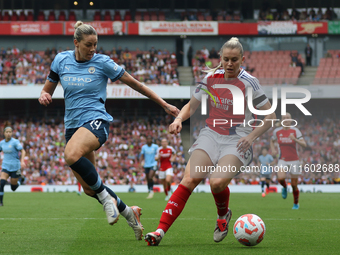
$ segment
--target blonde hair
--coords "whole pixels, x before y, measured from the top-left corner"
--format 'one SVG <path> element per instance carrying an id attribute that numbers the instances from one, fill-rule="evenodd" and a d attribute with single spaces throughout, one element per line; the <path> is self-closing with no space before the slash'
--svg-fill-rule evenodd
<path id="1" fill-rule="evenodd" d="M 83 35 L 97 35 L 97 33 L 96 31 L 91 25 L 85 24 L 81 21 L 77 21 L 75 25 L 74 26 L 75 30 L 74 35 L 74 39 L 75 39 L 79 42 L 83 39 Z"/>
<path id="2" fill-rule="evenodd" d="M 227 48 L 232 49 L 237 49 L 239 50 L 242 57 L 243 57 L 243 53 L 244 53 L 242 44 L 240 43 L 238 38 L 237 37 L 233 37 L 226 42 L 224 44 L 221 48 L 219 52 L 219 55 L 222 56 L 223 50 Z M 208 73 L 212 72 L 213 73 L 222 66 L 221 62 L 220 61 L 219 65 L 214 68 L 208 68 L 208 70 L 204 70 L 202 71 Z"/>

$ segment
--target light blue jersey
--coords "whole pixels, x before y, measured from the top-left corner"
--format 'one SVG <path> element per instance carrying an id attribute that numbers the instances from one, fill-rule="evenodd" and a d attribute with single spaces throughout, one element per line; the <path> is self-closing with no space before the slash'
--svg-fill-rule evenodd
<path id="1" fill-rule="evenodd" d="M 259 160 L 261 164 L 261 174 L 269 174 L 273 171 L 270 170 L 272 169 L 268 167 L 270 163 L 274 161 L 273 157 L 271 156 L 273 155 L 268 154 L 265 156 L 261 155 L 259 156 Z"/>
<path id="2" fill-rule="evenodd" d="M 113 120 L 112 116 L 107 113 L 105 107 L 107 81 L 109 77 L 113 82 L 121 78 L 125 71 L 106 55 L 98 54 L 94 54 L 91 60 L 83 62 L 76 61 L 75 55 L 75 51 L 66 51 L 57 54 L 51 65 L 51 70 L 58 75 L 62 86 L 64 90 L 65 106 L 65 115 L 64 120 L 66 128 L 76 128 L 81 126 L 85 123 L 97 119 L 102 119 L 110 122 Z M 55 83 L 59 81 L 57 81 L 48 76 L 48 80 Z"/>
<path id="3" fill-rule="evenodd" d="M 1 141 L 0 142 L 0 152 L 3 151 L 4 153 L 4 157 L 2 163 L 2 169 L 4 169 L 10 172 L 14 172 L 18 170 L 20 170 L 21 166 L 19 157 L 19 153 L 23 148 L 19 140 L 15 139 L 16 138 L 11 138 L 7 143 L 5 139 Z"/>
<path id="4" fill-rule="evenodd" d="M 146 168 L 153 167 L 157 165 L 157 161 L 155 159 L 156 154 L 157 156 L 158 147 L 159 146 L 155 144 L 151 144 L 151 146 L 149 146 L 146 144 L 142 146 L 141 154 L 144 155 L 144 159 L 145 163 L 144 164 L 144 168 Z"/>

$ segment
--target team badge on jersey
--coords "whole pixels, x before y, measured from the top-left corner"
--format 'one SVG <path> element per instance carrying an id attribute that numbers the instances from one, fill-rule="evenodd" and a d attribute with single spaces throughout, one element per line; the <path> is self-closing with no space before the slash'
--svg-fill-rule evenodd
<path id="1" fill-rule="evenodd" d="M 200 90 L 202 86 L 203 85 L 200 85 L 196 87 L 195 93 L 198 93 Z"/>
<path id="2" fill-rule="evenodd" d="M 91 74 L 95 73 L 95 67 L 89 67 L 88 72 Z"/>

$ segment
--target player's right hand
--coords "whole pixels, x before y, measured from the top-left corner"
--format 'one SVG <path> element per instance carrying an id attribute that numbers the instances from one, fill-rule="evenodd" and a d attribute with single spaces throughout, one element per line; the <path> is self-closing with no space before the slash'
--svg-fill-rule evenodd
<path id="1" fill-rule="evenodd" d="M 182 128 L 182 123 L 180 119 L 175 119 L 173 123 L 171 125 L 170 123 L 169 129 L 169 133 L 177 135 L 181 130 Z"/>
<path id="2" fill-rule="evenodd" d="M 46 106 L 50 104 L 51 102 L 52 104 L 52 97 L 49 93 L 45 92 L 42 92 L 38 100 L 40 104 Z"/>

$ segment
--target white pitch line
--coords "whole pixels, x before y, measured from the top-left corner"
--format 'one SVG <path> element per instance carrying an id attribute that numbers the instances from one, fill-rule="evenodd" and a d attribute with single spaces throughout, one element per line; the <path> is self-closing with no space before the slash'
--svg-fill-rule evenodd
<path id="1" fill-rule="evenodd" d="M 105 220 L 105 218 L 0 218 L 0 220 Z M 336 219 L 302 219 L 304 218 L 296 219 L 289 218 L 287 219 L 281 219 L 269 218 L 267 219 L 265 218 L 262 220 L 267 221 L 292 221 L 336 221 L 340 220 L 340 218 Z M 205 220 L 214 220 L 215 222 L 215 219 L 199 218 L 179 218 L 176 220 L 198 220 L 196 221 Z M 159 220 L 159 218 L 143 218 L 140 220 Z"/>

